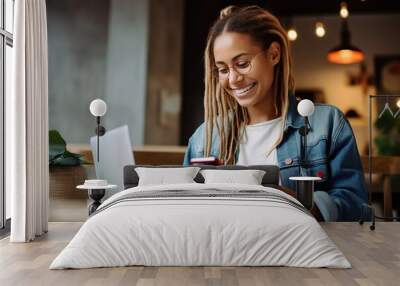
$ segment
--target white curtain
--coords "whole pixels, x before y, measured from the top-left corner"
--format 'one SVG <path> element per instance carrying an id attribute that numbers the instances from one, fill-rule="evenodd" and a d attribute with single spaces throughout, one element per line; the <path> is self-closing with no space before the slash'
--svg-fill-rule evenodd
<path id="1" fill-rule="evenodd" d="M 10 97 L 6 98 L 7 111 L 6 116 L 6 164 L 8 171 L 6 171 L 6 186 L 11 189 L 11 231 L 10 242 L 26 242 L 30 241 L 46 232 L 48 228 L 48 199 L 49 195 L 48 170 L 48 64 L 46 11 L 45 0 L 16 0 L 15 4 L 14 35 L 14 54 L 13 91 Z"/>

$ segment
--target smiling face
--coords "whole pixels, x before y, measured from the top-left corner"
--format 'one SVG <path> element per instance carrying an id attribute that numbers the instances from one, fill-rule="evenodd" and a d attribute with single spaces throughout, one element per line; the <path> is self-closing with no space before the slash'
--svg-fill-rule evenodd
<path id="1" fill-rule="evenodd" d="M 274 66 L 279 62 L 280 54 L 279 44 L 275 41 L 265 50 L 262 49 L 261 45 L 254 41 L 250 35 L 232 32 L 224 32 L 215 39 L 213 48 L 213 52 L 217 70 L 219 75 L 219 83 L 229 95 L 233 96 L 240 106 L 248 108 L 249 114 L 253 110 L 263 111 L 271 113 L 274 108 L 274 94 L 272 86 L 274 79 Z M 269 113 L 267 117 L 275 117 Z M 247 65 L 251 66 L 250 70 Z"/>

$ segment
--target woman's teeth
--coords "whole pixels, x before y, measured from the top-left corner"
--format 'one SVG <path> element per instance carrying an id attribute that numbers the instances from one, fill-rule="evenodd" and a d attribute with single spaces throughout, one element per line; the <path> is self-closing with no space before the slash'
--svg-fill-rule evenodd
<path id="1" fill-rule="evenodd" d="M 253 83 L 243 88 L 239 89 L 235 89 L 234 92 L 236 96 L 241 96 L 245 95 L 245 94 L 256 86 L 256 83 Z"/>

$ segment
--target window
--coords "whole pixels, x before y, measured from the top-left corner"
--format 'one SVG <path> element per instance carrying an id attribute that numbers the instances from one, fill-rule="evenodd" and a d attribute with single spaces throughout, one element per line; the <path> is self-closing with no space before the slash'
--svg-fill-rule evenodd
<path id="1" fill-rule="evenodd" d="M 12 52 L 13 45 L 14 13 L 14 0 L 0 0 L 0 228 L 4 229 L 7 219 L 9 219 L 11 215 L 10 210 L 10 195 L 5 188 L 5 173 L 4 175 L 5 167 L 4 157 L 5 153 L 5 107 L 5 96 L 11 92 L 11 72 L 13 63 Z"/>

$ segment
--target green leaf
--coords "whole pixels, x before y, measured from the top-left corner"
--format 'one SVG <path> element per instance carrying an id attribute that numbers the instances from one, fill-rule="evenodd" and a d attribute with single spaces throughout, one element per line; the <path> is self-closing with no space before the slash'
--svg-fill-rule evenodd
<path id="1" fill-rule="evenodd" d="M 49 130 L 49 165 L 54 166 L 75 166 L 80 165 L 85 161 L 81 159 L 82 155 L 73 153 L 66 150 L 66 143 L 59 132 L 56 130 Z"/>
<path id="2" fill-rule="evenodd" d="M 375 143 L 377 146 L 379 156 L 380 155 L 388 155 L 395 156 L 400 155 L 400 140 L 392 137 L 384 135 L 380 135 L 375 138 Z"/>
<path id="3" fill-rule="evenodd" d="M 57 157 L 64 153 L 66 150 L 66 144 L 65 140 L 61 137 L 60 133 L 56 130 L 49 130 L 49 160 L 52 160 Z"/>
<path id="4" fill-rule="evenodd" d="M 71 158 L 76 158 L 78 159 L 82 157 L 82 155 L 80 154 L 72 153 L 67 150 L 63 153 L 63 157 L 66 158 L 73 157 Z"/>
<path id="5" fill-rule="evenodd" d="M 58 158 L 57 158 L 49 165 L 56 166 L 77 166 L 81 164 L 80 159 L 72 157 L 66 157 L 68 158 L 60 157 Z"/>
<path id="6" fill-rule="evenodd" d="M 393 117 L 389 112 L 384 112 L 381 117 L 377 119 L 375 123 L 375 127 L 381 131 L 382 133 L 387 134 L 396 126 L 396 121 Z"/>

